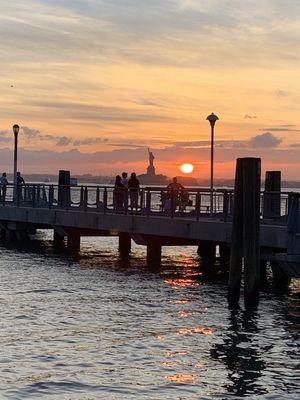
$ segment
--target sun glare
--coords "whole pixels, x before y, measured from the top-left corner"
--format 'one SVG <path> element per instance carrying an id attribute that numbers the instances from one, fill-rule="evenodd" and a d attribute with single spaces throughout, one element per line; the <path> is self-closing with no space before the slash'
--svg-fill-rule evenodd
<path id="1" fill-rule="evenodd" d="M 183 173 L 188 174 L 192 173 L 194 169 L 194 166 L 193 165 L 189 163 L 186 163 L 182 165 L 181 164 L 180 169 Z"/>

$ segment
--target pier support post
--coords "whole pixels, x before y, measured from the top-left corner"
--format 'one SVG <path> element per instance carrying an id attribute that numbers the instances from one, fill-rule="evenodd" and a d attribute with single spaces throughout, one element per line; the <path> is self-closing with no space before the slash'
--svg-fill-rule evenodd
<path id="1" fill-rule="evenodd" d="M 260 220 L 260 188 L 261 166 L 261 160 L 257 158 L 244 158 L 237 161 L 234 208 L 230 264 L 229 287 L 228 296 L 229 304 L 232 305 L 238 303 L 240 292 L 240 286 L 242 271 L 242 259 L 244 256 L 244 300 L 246 308 L 256 307 L 259 302 L 260 261 L 260 244 L 259 240 Z"/>
<path id="2" fill-rule="evenodd" d="M 226 243 L 221 243 L 219 246 L 220 263 L 224 270 L 228 271 L 229 270 L 230 256 L 230 248 L 228 244 Z"/>
<path id="3" fill-rule="evenodd" d="M 265 179 L 265 191 L 263 201 L 263 218 L 273 218 L 280 217 L 281 213 L 281 203 L 280 199 L 281 185 L 281 171 L 267 171 Z"/>
<path id="4" fill-rule="evenodd" d="M 79 253 L 80 251 L 80 233 L 76 231 L 71 231 L 73 232 L 68 232 L 67 239 L 67 248 L 70 253 L 75 255 Z"/>
<path id="5" fill-rule="evenodd" d="M 197 252 L 201 258 L 202 263 L 202 267 L 205 269 L 209 269 L 215 264 L 216 252 L 216 244 L 213 242 L 204 242 L 199 245 Z"/>
<path id="6" fill-rule="evenodd" d="M 63 245 L 64 241 L 64 236 L 60 235 L 58 232 L 54 230 L 53 236 L 53 240 L 54 246 L 58 247 Z"/>
<path id="7" fill-rule="evenodd" d="M 267 285 L 267 261 L 265 260 L 260 260 L 260 287 Z"/>
<path id="8" fill-rule="evenodd" d="M 243 203 L 243 180 L 242 159 L 237 159 L 235 181 L 234 197 L 233 216 L 231 243 L 230 266 L 228 290 L 228 301 L 230 306 L 234 306 L 238 304 L 240 296 L 240 291 L 242 271 L 243 243 L 242 239 L 243 237 L 243 211 L 242 207 Z"/>
<path id="9" fill-rule="evenodd" d="M 273 278 L 273 283 L 275 291 L 278 294 L 284 294 L 288 292 L 289 285 L 291 280 L 291 278 L 283 272 L 279 265 L 276 261 L 271 261 L 271 266 Z"/>
<path id="10" fill-rule="evenodd" d="M 160 267 L 161 263 L 162 247 L 160 242 L 153 239 L 147 243 L 147 263 L 148 267 L 153 269 L 157 269 Z"/>
<path id="11" fill-rule="evenodd" d="M 256 307 L 259 302 L 260 272 L 260 202 L 261 180 L 261 160 L 257 158 L 243 158 L 243 185 L 244 189 L 243 220 L 243 237 L 244 241 L 243 245 L 244 251 L 244 300 L 246 308 Z"/>
<path id="12" fill-rule="evenodd" d="M 59 171 L 58 186 L 59 184 L 58 191 L 58 206 L 62 207 L 63 208 L 68 208 L 70 203 L 70 171 L 61 170 Z"/>
<path id="13" fill-rule="evenodd" d="M 122 257 L 123 256 L 128 256 L 131 250 L 131 237 L 128 233 L 120 232 L 119 235 L 119 251 Z"/>

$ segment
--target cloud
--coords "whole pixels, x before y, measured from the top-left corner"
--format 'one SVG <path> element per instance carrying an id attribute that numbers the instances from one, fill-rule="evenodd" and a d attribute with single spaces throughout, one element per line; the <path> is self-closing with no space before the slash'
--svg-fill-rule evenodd
<path id="1" fill-rule="evenodd" d="M 77 140 L 73 140 L 73 142 L 72 142 L 74 146 L 90 145 L 95 144 L 104 143 L 108 142 L 108 140 L 107 138 L 97 137 L 88 137 L 88 138 Z"/>
<path id="2" fill-rule="evenodd" d="M 66 146 L 72 143 L 72 139 L 65 136 L 63 136 L 59 138 L 56 143 L 56 146 Z"/>
<path id="3" fill-rule="evenodd" d="M 21 128 L 26 139 L 34 139 L 39 140 L 43 142 L 47 141 L 52 142 L 55 146 L 59 147 L 63 147 L 71 145 L 77 146 L 82 146 L 96 144 L 109 142 L 107 138 L 97 137 L 91 137 L 80 139 L 74 139 L 70 137 L 64 135 L 60 136 L 57 136 L 49 134 L 42 134 L 39 130 L 30 128 L 25 126 Z M 8 131 L 3 131 L 3 138 L 2 142 L 6 143 L 11 140 L 5 137 L 8 135 Z M 1 142 L 1 136 L 0 139 Z"/>
<path id="4" fill-rule="evenodd" d="M 255 148 L 274 148 L 280 145 L 282 141 L 282 139 L 273 135 L 271 132 L 266 132 L 262 134 L 252 137 L 249 141 L 249 143 L 250 147 Z"/>
<path id="5" fill-rule="evenodd" d="M 217 68 L 240 65 L 247 67 L 251 64 L 267 66 L 280 63 L 292 64 L 300 58 L 295 49 L 299 42 L 299 22 L 297 16 L 300 12 L 299 2 L 287 0 L 283 2 L 271 0 L 257 3 L 253 6 L 253 1 L 203 0 L 153 0 L 149 1 L 131 0 L 78 0 L 74 1 L 54 0 L 27 0 L 26 5 L 21 2 L 1 2 L 1 52 L 13 60 L 30 60 L 63 62 L 80 60 L 102 62 L 121 63 L 125 60 L 144 64 L 190 66 L 204 65 Z"/>
<path id="6" fill-rule="evenodd" d="M 281 125 L 283 126 L 275 127 L 271 127 L 260 129 L 261 131 L 276 132 L 300 132 L 300 129 L 292 128 L 296 126 L 294 125 Z"/>
<path id="7" fill-rule="evenodd" d="M 254 115 L 245 114 L 244 117 L 244 119 L 257 119 L 258 117 Z"/>
<path id="8" fill-rule="evenodd" d="M 133 122 L 174 122 L 178 121 L 178 117 L 174 116 L 169 116 L 163 115 L 150 111 L 116 106 L 107 106 L 92 104 L 87 104 L 75 102 L 61 101 L 40 101 L 38 102 L 34 101 L 30 104 L 34 106 L 50 109 L 55 118 L 59 118 L 76 120 L 101 121 L 107 121 L 116 123 Z"/>
<path id="9" fill-rule="evenodd" d="M 276 95 L 277 98 L 286 97 L 290 94 L 286 91 L 284 90 L 279 90 L 281 89 L 277 90 Z"/>

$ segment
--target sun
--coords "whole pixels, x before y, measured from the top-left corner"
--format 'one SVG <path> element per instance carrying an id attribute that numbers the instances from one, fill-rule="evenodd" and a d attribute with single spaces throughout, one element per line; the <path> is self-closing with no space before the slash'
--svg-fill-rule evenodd
<path id="1" fill-rule="evenodd" d="M 183 173 L 188 174 L 192 173 L 194 171 L 194 167 L 193 165 L 189 163 L 185 163 L 180 166 L 180 169 Z"/>

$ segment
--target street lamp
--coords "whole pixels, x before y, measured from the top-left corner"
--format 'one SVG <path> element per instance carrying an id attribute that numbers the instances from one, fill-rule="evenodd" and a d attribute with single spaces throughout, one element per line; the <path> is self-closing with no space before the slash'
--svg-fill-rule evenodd
<path id="1" fill-rule="evenodd" d="M 17 196 L 17 162 L 18 144 L 18 137 L 19 129 L 20 129 L 19 125 L 15 124 L 14 126 L 13 124 L 14 142 L 14 183 L 13 194 L 13 198 L 16 202 Z"/>
<path id="2" fill-rule="evenodd" d="M 210 123 L 211 127 L 211 168 L 210 173 L 211 171 L 210 178 L 210 213 L 212 216 L 213 212 L 213 200 L 214 180 L 214 128 L 216 121 L 220 119 L 213 113 L 206 118 Z"/>

